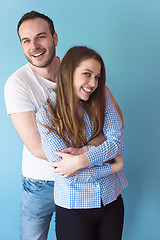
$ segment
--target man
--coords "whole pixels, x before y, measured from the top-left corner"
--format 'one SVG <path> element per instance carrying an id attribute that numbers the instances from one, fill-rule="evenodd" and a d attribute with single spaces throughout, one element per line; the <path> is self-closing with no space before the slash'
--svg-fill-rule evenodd
<path id="1" fill-rule="evenodd" d="M 47 159 L 42 149 L 40 136 L 35 121 L 35 114 L 45 101 L 50 94 L 51 89 L 55 89 L 57 76 L 60 63 L 60 58 L 56 56 L 56 48 L 58 41 L 58 37 L 55 31 L 52 20 L 46 16 L 37 12 L 33 11 L 25 14 L 21 19 L 18 24 L 17 30 L 24 53 L 29 63 L 16 71 L 8 80 L 5 86 L 5 97 L 7 109 L 7 112 L 10 116 L 14 126 L 24 144 L 22 166 L 22 177 L 21 218 L 21 239 L 28 240 L 47 239 L 47 237 L 49 226 L 54 210 L 54 176 L 53 169 Z M 75 173 L 75 169 L 73 169 L 68 165 L 63 167 L 67 171 L 68 177 Z M 98 144 L 105 139 L 101 136 L 91 142 L 95 145 Z M 121 115 L 119 107 L 112 96 L 113 101 Z M 82 152 L 88 150 L 87 145 L 84 148 L 77 151 Z M 71 148 L 68 152 L 74 154 L 76 150 Z"/>

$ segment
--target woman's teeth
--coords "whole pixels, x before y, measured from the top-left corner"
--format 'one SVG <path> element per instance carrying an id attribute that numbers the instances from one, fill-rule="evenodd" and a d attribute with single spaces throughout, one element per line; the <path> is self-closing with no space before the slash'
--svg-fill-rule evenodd
<path id="1" fill-rule="evenodd" d="M 90 93 L 91 91 L 92 90 L 84 87 L 83 88 L 83 89 L 85 92 Z"/>

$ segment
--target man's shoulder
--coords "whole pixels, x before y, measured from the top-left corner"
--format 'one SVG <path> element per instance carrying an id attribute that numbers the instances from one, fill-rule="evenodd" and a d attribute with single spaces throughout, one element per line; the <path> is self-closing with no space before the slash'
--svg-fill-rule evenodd
<path id="1" fill-rule="evenodd" d="M 7 80 L 5 84 L 5 89 L 10 88 L 8 89 L 12 88 L 16 89 L 18 87 L 22 87 L 22 85 L 24 89 L 24 86 L 30 85 L 30 82 L 33 81 L 33 77 L 34 75 L 30 66 L 28 65 L 30 64 L 27 64 L 23 66 L 15 71 Z"/>
<path id="2" fill-rule="evenodd" d="M 27 64 L 21 67 L 14 72 L 8 79 L 19 78 L 22 76 L 27 75 L 30 71 L 31 73 L 31 70 L 29 65 L 27 62 Z"/>

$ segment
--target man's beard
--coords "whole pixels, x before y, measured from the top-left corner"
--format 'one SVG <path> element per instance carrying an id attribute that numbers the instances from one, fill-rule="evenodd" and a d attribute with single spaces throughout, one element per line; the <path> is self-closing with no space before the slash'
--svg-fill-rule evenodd
<path id="1" fill-rule="evenodd" d="M 53 45 L 52 48 L 49 49 L 50 54 L 49 55 L 47 60 L 46 58 L 46 61 L 42 63 L 37 64 L 39 63 L 34 63 L 31 58 L 25 55 L 25 56 L 30 63 L 34 66 L 40 68 L 44 68 L 49 66 L 53 60 L 55 56 L 55 45 Z"/>

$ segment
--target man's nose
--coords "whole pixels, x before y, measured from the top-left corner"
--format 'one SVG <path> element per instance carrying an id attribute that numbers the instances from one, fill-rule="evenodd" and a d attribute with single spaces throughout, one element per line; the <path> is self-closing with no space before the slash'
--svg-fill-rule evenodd
<path id="1" fill-rule="evenodd" d="M 39 44 L 37 40 L 35 39 L 31 41 L 31 49 L 33 50 L 39 47 Z"/>

